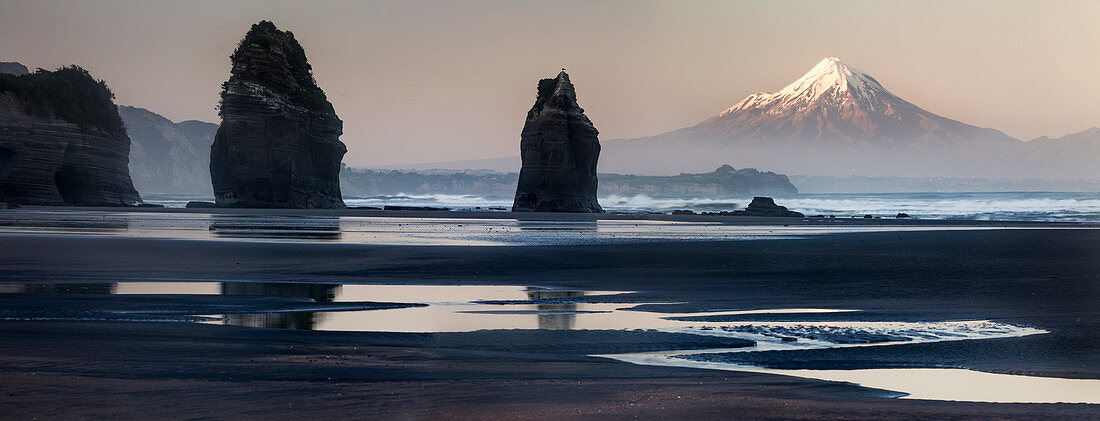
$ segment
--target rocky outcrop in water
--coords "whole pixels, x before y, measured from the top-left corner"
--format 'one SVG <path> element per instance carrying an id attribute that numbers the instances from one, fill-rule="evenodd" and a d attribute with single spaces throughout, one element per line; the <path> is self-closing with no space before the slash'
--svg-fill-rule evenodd
<path id="1" fill-rule="evenodd" d="M 209 166 L 211 146 L 218 128 L 217 124 L 192 120 L 175 123 L 162 116 L 145 109 L 121 105 L 119 112 L 124 122 L 131 141 L 129 169 L 135 187 L 143 196 L 152 193 L 197 195 L 208 196 L 212 194 Z"/>
<path id="2" fill-rule="evenodd" d="M 521 136 L 521 154 L 522 166 L 512 212 L 604 212 L 595 197 L 598 183 L 596 170 L 600 149 L 597 130 L 577 102 L 574 87 L 564 69 L 555 78 L 539 80 L 537 101 L 529 112 Z"/>
<path id="3" fill-rule="evenodd" d="M 0 200 L 11 203 L 41 205 L 138 205 L 142 201 L 133 186 L 128 170 L 129 140 L 110 91 L 102 81 L 96 81 L 81 67 L 71 66 L 52 71 L 40 71 L 24 75 L 0 74 Z"/>
<path id="4" fill-rule="evenodd" d="M 790 211 L 785 207 L 777 205 L 771 197 L 754 197 L 750 204 L 743 210 L 731 212 L 731 214 L 741 216 L 787 217 L 804 217 L 802 213 Z"/>
<path id="5" fill-rule="evenodd" d="M 223 85 L 220 113 L 223 120 L 211 148 L 210 171 L 216 203 L 223 207 L 328 208 L 343 208 L 339 182 L 340 163 L 347 147 L 338 139 L 342 132 L 342 124 L 322 90 L 317 86 L 302 48 L 291 32 L 278 30 L 272 22 L 262 21 L 250 29 L 232 56 L 232 75 Z"/>

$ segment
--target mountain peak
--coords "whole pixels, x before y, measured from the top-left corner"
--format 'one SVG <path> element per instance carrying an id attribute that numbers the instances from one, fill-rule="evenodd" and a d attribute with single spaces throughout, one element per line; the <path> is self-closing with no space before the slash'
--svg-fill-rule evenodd
<path id="1" fill-rule="evenodd" d="M 804 107 L 826 99 L 838 103 L 852 98 L 873 111 L 877 97 L 893 96 L 872 77 L 860 70 L 849 66 L 836 57 L 827 57 L 820 61 L 809 71 L 789 85 L 778 91 L 771 93 L 760 93 L 752 94 L 739 103 L 721 113 L 719 117 L 741 110 L 769 108 L 787 109 L 793 107 Z"/>
<path id="2" fill-rule="evenodd" d="M 779 92 L 800 92 L 811 91 L 820 93 L 832 86 L 837 86 L 844 90 L 858 90 L 876 87 L 881 88 L 875 80 L 861 70 L 851 67 L 834 57 L 828 57 L 819 62 L 808 72 Z"/>
<path id="3" fill-rule="evenodd" d="M 812 95 L 819 95 L 834 86 L 841 90 L 858 89 L 864 88 L 867 75 L 857 69 L 853 69 L 834 57 L 824 58 L 808 72 L 793 83 L 784 88 L 780 93 L 808 93 Z"/>

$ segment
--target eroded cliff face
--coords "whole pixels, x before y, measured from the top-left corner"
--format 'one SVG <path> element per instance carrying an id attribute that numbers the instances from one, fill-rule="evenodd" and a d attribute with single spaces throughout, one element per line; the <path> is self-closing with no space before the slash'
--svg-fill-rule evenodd
<path id="1" fill-rule="evenodd" d="M 595 197 L 598 182 L 596 170 L 600 147 L 597 130 L 577 102 L 575 90 L 564 70 L 552 79 L 544 79 L 539 82 L 537 100 L 528 114 L 521 136 L 521 152 L 522 166 L 512 212 L 604 212 Z"/>
<path id="2" fill-rule="evenodd" d="M 88 205 L 111 206 L 140 204 L 141 200 L 131 181 L 128 169 L 129 139 L 121 125 L 115 106 L 109 99 L 110 93 L 102 83 L 94 81 L 83 69 L 72 67 L 52 72 L 39 72 L 18 78 L 6 75 L 0 90 L 0 202 L 33 205 Z M 73 100 L 76 90 L 103 88 L 96 101 L 89 101 L 87 97 Z M 97 124 L 92 115 L 106 116 L 111 121 L 105 124 Z"/>
<path id="3" fill-rule="evenodd" d="M 210 196 L 212 192 L 209 165 L 210 149 L 218 128 L 217 124 L 191 120 L 175 123 L 160 115 L 141 108 L 121 106 L 119 111 L 131 140 L 130 157 L 130 172 L 135 186 L 141 194 L 160 193 Z"/>
<path id="4" fill-rule="evenodd" d="M 340 163 L 347 147 L 338 139 L 342 132 L 342 122 L 313 78 L 303 50 L 291 32 L 279 31 L 271 22 L 263 21 L 252 27 L 233 55 L 231 77 L 223 85 L 221 108 L 222 122 L 211 147 L 210 172 L 217 205 L 225 207 L 327 208 L 344 208 L 339 183 Z"/>

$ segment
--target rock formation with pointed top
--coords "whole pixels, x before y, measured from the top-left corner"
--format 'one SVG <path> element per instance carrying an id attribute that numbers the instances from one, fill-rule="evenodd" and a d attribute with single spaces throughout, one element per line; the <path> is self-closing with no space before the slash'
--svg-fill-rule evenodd
<path id="1" fill-rule="evenodd" d="M 233 54 L 231 77 L 223 85 L 220 113 L 222 122 L 211 147 L 210 173 L 217 205 L 221 207 L 314 208 L 344 208 L 339 183 L 340 164 L 347 147 L 338 139 L 342 132 L 342 123 L 322 90 L 317 86 L 303 50 L 290 31 L 279 31 L 272 22 L 262 21 L 252 27 Z"/>
<path id="2" fill-rule="evenodd" d="M 539 80 L 537 101 L 529 112 L 521 136 L 521 154 L 522 166 L 512 212 L 581 212 L 598 213 L 603 211 L 596 198 L 597 180 L 597 162 L 600 150 L 597 130 L 577 102 L 575 90 L 566 72 L 562 71 L 554 78 Z"/>

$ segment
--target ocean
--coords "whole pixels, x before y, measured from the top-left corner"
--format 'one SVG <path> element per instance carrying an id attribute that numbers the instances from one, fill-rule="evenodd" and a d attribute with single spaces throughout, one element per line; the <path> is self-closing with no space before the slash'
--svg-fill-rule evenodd
<path id="1" fill-rule="evenodd" d="M 955 219 L 978 220 L 1100 222 L 1100 193 L 1060 192 L 996 192 L 992 193 L 856 193 L 834 194 L 786 194 L 772 195 L 776 203 L 809 216 L 820 215 L 842 217 L 861 217 L 868 214 L 877 217 L 894 217 L 899 213 L 905 213 L 916 219 Z M 632 213 L 655 212 L 669 212 L 680 209 L 688 209 L 697 212 L 713 212 L 743 209 L 752 199 L 752 195 L 710 196 L 658 196 L 636 195 L 626 196 L 610 195 L 600 197 L 599 201 L 606 211 Z M 507 211 L 512 205 L 512 196 L 491 196 L 430 194 L 426 195 L 384 195 L 361 197 L 344 197 L 347 206 L 363 206 L 380 207 L 388 205 L 444 207 L 457 210 Z M 190 200 L 213 201 L 208 197 L 160 195 L 148 195 L 145 202 L 170 207 L 183 207 Z"/>

